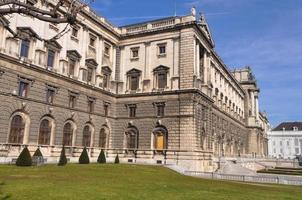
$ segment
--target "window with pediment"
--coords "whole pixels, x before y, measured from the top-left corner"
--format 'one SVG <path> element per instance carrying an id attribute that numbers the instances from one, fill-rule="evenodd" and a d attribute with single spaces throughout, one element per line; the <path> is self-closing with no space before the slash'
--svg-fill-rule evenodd
<path id="1" fill-rule="evenodd" d="M 67 51 L 68 63 L 68 68 L 67 73 L 69 77 L 73 77 L 76 76 L 78 69 L 79 64 L 81 57 L 81 55 L 75 50 L 69 50 Z"/>
<path id="2" fill-rule="evenodd" d="M 165 66 L 160 65 L 162 66 L 159 66 L 153 70 L 153 71 L 155 78 L 156 88 L 161 89 L 165 89 L 167 86 L 167 74 L 168 76 L 169 68 Z"/>
<path id="3" fill-rule="evenodd" d="M 112 72 L 112 70 L 107 66 L 103 67 L 102 68 L 102 73 L 103 81 L 102 86 L 105 90 L 106 89 L 110 88 L 110 80 Z"/>
<path id="4" fill-rule="evenodd" d="M 93 59 L 86 59 L 87 75 L 87 82 L 92 84 L 95 83 L 96 67 L 97 69 L 98 63 Z"/>
<path id="5" fill-rule="evenodd" d="M 49 70 L 53 70 L 56 64 L 57 58 L 59 56 L 57 56 L 60 51 L 62 47 L 57 41 L 51 41 L 49 42 L 45 42 L 45 45 L 47 49 L 46 58 L 47 69 Z"/>
<path id="6" fill-rule="evenodd" d="M 128 89 L 131 91 L 137 91 L 139 89 L 139 85 L 141 73 L 141 71 L 136 69 L 133 69 L 127 72 L 128 85 Z"/>

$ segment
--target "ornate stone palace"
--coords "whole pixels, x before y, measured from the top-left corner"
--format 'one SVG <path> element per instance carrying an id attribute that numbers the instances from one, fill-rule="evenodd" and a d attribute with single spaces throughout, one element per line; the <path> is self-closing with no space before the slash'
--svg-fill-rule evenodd
<path id="1" fill-rule="evenodd" d="M 88 149 L 91 159 L 95 161 L 101 149 L 105 149 L 107 158 L 113 160 L 117 153 L 123 162 L 179 165 L 188 169 L 212 171 L 217 167 L 216 159 L 220 157 L 263 157 L 267 155 L 267 135 L 268 119 L 259 112 L 258 99 L 259 90 L 250 68 L 230 71 L 215 51 L 213 39 L 204 16 L 197 17 L 194 8 L 189 16 L 177 16 L 120 27 L 113 26 L 104 18 L 96 15 L 92 8 L 85 8 L 78 16 L 78 23 L 66 34 L 56 41 L 47 43 L 36 39 L 35 34 L 46 38 L 56 35 L 65 25 L 42 22 L 34 18 L 14 14 L 9 20 L 1 19 L 0 30 L 0 152 L 1 162 L 10 162 L 19 155 L 25 145 L 33 152 L 38 146 L 48 162 L 57 162 L 62 146 L 66 146 L 66 153 L 70 161 L 76 161 L 85 145 Z M 9 23 L 11 27 L 22 35 L 20 39 L 15 38 L 3 27 L 4 23 Z M 47 8 L 51 6 L 38 1 L 36 6 Z"/>

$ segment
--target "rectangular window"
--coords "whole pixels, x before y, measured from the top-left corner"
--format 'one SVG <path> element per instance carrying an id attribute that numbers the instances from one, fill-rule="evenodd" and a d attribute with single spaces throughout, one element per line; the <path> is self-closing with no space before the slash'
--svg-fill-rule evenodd
<path id="1" fill-rule="evenodd" d="M 93 68 L 92 67 L 88 67 L 87 70 L 87 80 L 88 82 L 92 82 L 93 74 Z"/>
<path id="2" fill-rule="evenodd" d="M 283 143 L 281 142 L 283 141 L 280 141 L 280 145 L 281 147 Z"/>
<path id="3" fill-rule="evenodd" d="M 129 107 L 129 117 L 133 118 L 136 117 L 136 106 L 132 106 L 134 105 L 130 106 Z"/>
<path id="4" fill-rule="evenodd" d="M 108 104 L 104 104 L 104 113 L 105 117 L 107 117 L 109 112 L 109 105 Z"/>
<path id="5" fill-rule="evenodd" d="M 295 142 L 295 146 L 298 146 L 299 145 L 299 141 L 296 137 Z"/>
<path id="6" fill-rule="evenodd" d="M 78 28 L 77 27 L 73 27 L 72 30 L 72 36 L 76 38 L 78 37 Z"/>
<path id="7" fill-rule="evenodd" d="M 158 47 L 158 55 L 162 56 L 166 55 L 166 44 L 159 44 Z"/>
<path id="8" fill-rule="evenodd" d="M 89 113 L 93 113 L 94 111 L 94 107 L 95 101 L 93 100 L 88 100 L 88 111 Z"/>
<path id="9" fill-rule="evenodd" d="M 132 48 L 131 51 L 131 57 L 132 59 L 136 59 L 139 58 L 139 48 Z"/>
<path id="10" fill-rule="evenodd" d="M 131 76 L 130 79 L 130 89 L 133 91 L 137 90 L 139 85 L 139 77 L 137 76 Z"/>
<path id="11" fill-rule="evenodd" d="M 109 75 L 103 75 L 103 88 L 107 88 L 108 87 Z"/>
<path id="12" fill-rule="evenodd" d="M 158 76 L 158 88 L 162 89 L 166 88 L 167 84 L 167 74 L 165 73 L 159 73 Z"/>
<path id="13" fill-rule="evenodd" d="M 75 108 L 76 102 L 76 96 L 71 94 L 69 97 L 69 108 Z"/>
<path id="14" fill-rule="evenodd" d="M 53 104 L 54 100 L 55 92 L 55 90 L 51 89 L 47 89 L 46 100 L 47 103 L 52 104 Z"/>
<path id="15" fill-rule="evenodd" d="M 47 61 L 47 68 L 48 66 L 50 70 L 51 69 L 54 67 L 55 53 L 53 50 L 48 50 Z"/>
<path id="16" fill-rule="evenodd" d="M 26 98 L 28 95 L 29 85 L 30 84 L 22 81 L 20 81 L 19 84 L 19 91 L 18 95 L 21 97 L 22 97 Z"/>
<path id="17" fill-rule="evenodd" d="M 83 70 L 82 73 L 82 81 L 88 82 L 87 81 L 87 70 Z"/>
<path id="18" fill-rule="evenodd" d="M 75 69 L 76 63 L 77 62 L 73 59 L 70 59 L 69 62 L 69 68 L 68 75 L 70 76 L 74 76 Z"/>
<path id="19" fill-rule="evenodd" d="M 104 45 L 104 55 L 109 57 L 110 55 L 110 45 L 106 43 Z"/>
<path id="20" fill-rule="evenodd" d="M 90 37 L 89 44 L 91 47 L 95 47 L 95 43 L 96 39 L 95 37 L 91 35 Z"/>
<path id="21" fill-rule="evenodd" d="M 164 104 L 161 104 L 157 105 L 157 116 L 160 117 L 164 117 L 165 111 L 165 105 Z"/>
<path id="22" fill-rule="evenodd" d="M 27 40 L 22 40 L 21 44 L 21 48 L 20 55 L 22 57 L 28 58 L 29 52 L 30 42 Z"/>

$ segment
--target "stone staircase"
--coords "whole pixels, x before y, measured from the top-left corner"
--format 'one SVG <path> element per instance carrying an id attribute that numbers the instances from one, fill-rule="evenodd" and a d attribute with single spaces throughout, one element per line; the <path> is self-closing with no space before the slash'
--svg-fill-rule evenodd
<path id="1" fill-rule="evenodd" d="M 221 167 L 215 172 L 223 174 L 242 175 L 255 175 L 256 173 L 256 172 L 250 169 L 243 167 L 240 162 L 232 161 L 226 161 L 222 163 L 221 162 Z"/>

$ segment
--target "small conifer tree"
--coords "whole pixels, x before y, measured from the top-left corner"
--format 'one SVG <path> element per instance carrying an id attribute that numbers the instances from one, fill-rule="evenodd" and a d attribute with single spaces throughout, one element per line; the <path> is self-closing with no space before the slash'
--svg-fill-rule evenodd
<path id="1" fill-rule="evenodd" d="M 39 148 L 38 147 L 34 154 L 32 158 L 33 165 L 40 165 L 44 163 L 43 156 Z"/>
<path id="2" fill-rule="evenodd" d="M 65 153 L 65 148 L 63 145 L 63 148 L 62 148 L 59 161 L 58 166 L 65 166 L 67 163 L 67 159 Z"/>
<path id="3" fill-rule="evenodd" d="M 18 166 L 32 166 L 32 159 L 29 151 L 27 147 L 25 147 L 22 151 L 17 159 L 16 164 Z"/>
<path id="4" fill-rule="evenodd" d="M 102 164 L 106 163 L 106 157 L 103 149 L 102 149 L 98 157 L 98 158 L 97 162 Z"/>
<path id="5" fill-rule="evenodd" d="M 118 153 L 115 158 L 114 164 L 115 162 L 115 164 L 119 164 L 119 158 Z"/>
<path id="6" fill-rule="evenodd" d="M 88 154 L 86 147 L 85 146 L 80 156 L 79 160 L 79 164 L 89 164 L 90 162 Z"/>
<path id="7" fill-rule="evenodd" d="M 34 157 L 43 157 L 43 156 L 39 148 L 38 147 L 33 156 Z"/>

